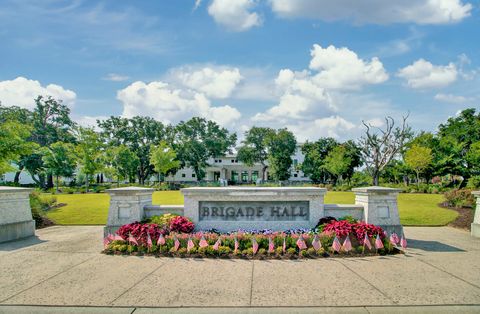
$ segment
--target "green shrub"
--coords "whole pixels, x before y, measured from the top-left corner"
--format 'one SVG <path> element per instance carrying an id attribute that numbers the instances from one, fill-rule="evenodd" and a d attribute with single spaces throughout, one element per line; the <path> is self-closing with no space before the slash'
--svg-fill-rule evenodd
<path id="1" fill-rule="evenodd" d="M 220 256 L 226 256 L 230 254 L 231 253 L 231 249 L 228 247 L 224 246 L 220 246 L 218 252 Z"/>
<path id="2" fill-rule="evenodd" d="M 317 253 L 315 249 L 313 248 L 308 248 L 306 251 L 308 256 L 315 256 Z"/>
<path id="3" fill-rule="evenodd" d="M 260 248 L 257 253 L 257 255 L 265 255 L 267 251 L 265 250 L 267 249 L 261 248 Z"/>
<path id="4" fill-rule="evenodd" d="M 275 250 L 277 255 L 282 255 L 283 253 L 283 247 L 277 247 Z"/>
<path id="5" fill-rule="evenodd" d="M 454 189 L 450 191 L 449 191 L 444 194 L 447 206 L 459 208 L 464 207 L 473 207 L 475 203 L 475 201 L 474 197 L 471 193 L 472 191 L 468 189 Z"/>
<path id="6" fill-rule="evenodd" d="M 469 179 L 467 184 L 467 188 L 472 189 L 479 189 L 480 187 L 480 175 L 476 175 L 478 176 L 473 176 Z"/>
<path id="7" fill-rule="evenodd" d="M 349 221 L 347 222 L 354 224 L 352 223 L 357 223 L 358 221 L 354 218 L 351 216 L 345 216 L 338 219 L 339 220 L 344 220 Z M 323 232 L 323 229 L 322 230 Z"/>
<path id="8" fill-rule="evenodd" d="M 291 247 L 287 249 L 287 254 L 292 255 L 296 254 L 296 249 L 292 247 Z"/>
<path id="9" fill-rule="evenodd" d="M 168 213 L 158 216 L 153 216 L 149 219 L 147 221 L 151 223 L 157 224 L 160 228 L 168 228 L 171 220 L 180 215 Z"/>

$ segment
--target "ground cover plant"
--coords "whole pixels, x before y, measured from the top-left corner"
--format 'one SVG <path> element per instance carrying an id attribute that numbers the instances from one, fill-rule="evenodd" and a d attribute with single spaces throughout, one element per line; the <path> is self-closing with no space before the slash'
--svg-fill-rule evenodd
<path id="1" fill-rule="evenodd" d="M 212 230 L 197 232 L 180 232 L 177 221 L 182 221 L 183 225 L 193 226 L 193 223 L 183 216 L 175 216 L 168 224 L 160 225 L 148 222 L 136 222 L 122 226 L 114 235 L 108 235 L 104 240 L 105 248 L 103 252 L 107 254 L 126 255 L 147 255 L 177 257 L 212 257 L 262 259 L 274 258 L 278 259 L 287 258 L 312 258 L 342 256 L 355 256 L 396 254 L 400 252 L 399 247 L 406 248 L 406 240 L 394 234 L 388 236 L 380 227 L 354 220 L 350 217 L 346 217 L 342 220 L 329 219 L 319 223 L 317 228 L 310 230 L 301 229 L 284 231 L 262 230 L 239 230 L 228 233 L 222 233 Z"/>
<path id="2" fill-rule="evenodd" d="M 109 204 L 109 194 L 100 193 L 98 194 L 60 194 L 56 195 L 57 203 L 62 205 L 46 212 L 47 217 L 54 221 L 55 223 L 63 225 L 105 225 L 107 219 Z M 452 221 L 458 216 L 458 212 L 438 206 L 444 201 L 443 195 L 437 194 L 413 194 L 401 193 L 398 198 L 400 218 L 403 225 L 414 226 L 437 226 L 446 225 Z M 183 204 L 183 196 L 180 191 L 157 191 L 153 193 L 153 204 L 175 205 L 179 205 Z M 354 193 L 350 192 L 346 192 L 328 191 L 325 198 L 325 203 L 354 204 Z M 45 197 L 51 197 L 50 195 L 44 194 Z"/>

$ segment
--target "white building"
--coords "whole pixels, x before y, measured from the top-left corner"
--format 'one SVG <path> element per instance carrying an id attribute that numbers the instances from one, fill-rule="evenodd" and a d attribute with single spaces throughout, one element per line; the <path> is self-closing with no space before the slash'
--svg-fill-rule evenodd
<path id="1" fill-rule="evenodd" d="M 237 183 L 253 183 L 262 178 L 262 165 L 258 163 L 253 166 L 248 166 L 238 160 L 236 154 L 215 158 L 211 158 L 207 161 L 209 165 L 205 170 L 206 174 L 204 180 L 209 181 L 213 181 L 226 180 L 234 184 Z M 304 161 L 304 156 L 301 151 L 301 145 L 297 145 L 295 153 L 292 157 L 293 161 L 291 172 L 290 181 L 310 181 L 309 177 L 305 176 L 298 166 Z M 182 168 L 174 175 L 166 177 L 166 181 L 171 182 L 193 182 L 198 181 L 192 168 Z M 267 166 L 266 175 L 267 179 L 270 178 L 269 172 Z"/>

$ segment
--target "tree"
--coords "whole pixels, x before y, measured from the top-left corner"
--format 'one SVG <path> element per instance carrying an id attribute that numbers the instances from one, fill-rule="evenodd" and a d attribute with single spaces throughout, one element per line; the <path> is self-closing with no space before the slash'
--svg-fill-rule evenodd
<path id="1" fill-rule="evenodd" d="M 57 193 L 59 190 L 59 177 L 70 177 L 74 174 L 76 163 L 76 157 L 74 153 L 74 147 L 71 143 L 56 142 L 51 145 L 47 148 L 44 148 L 43 160 L 45 168 L 47 169 L 49 173 L 55 176 L 56 182 L 56 187 Z"/>
<path id="2" fill-rule="evenodd" d="M 270 171 L 274 179 L 279 181 L 288 180 L 291 174 L 290 170 L 293 162 L 291 156 L 295 153 L 296 147 L 296 139 L 292 132 L 288 131 L 285 127 L 285 129 L 281 129 L 269 135 L 266 139 L 266 145 L 268 149 L 268 162 Z"/>
<path id="3" fill-rule="evenodd" d="M 121 145 L 127 146 L 137 157 L 139 162 L 137 172 L 138 182 L 143 185 L 147 179 L 155 172 L 150 162 L 149 158 L 151 145 L 158 145 L 163 140 L 172 141 L 173 135 L 173 128 L 164 126 L 161 122 L 154 120 L 153 118 L 136 116 L 132 118 L 124 118 L 111 116 L 110 118 L 102 121 L 97 121 L 98 126 L 102 129 L 101 134 L 107 144 L 113 147 Z"/>
<path id="4" fill-rule="evenodd" d="M 420 173 L 426 169 L 431 163 L 433 158 L 431 149 L 427 147 L 423 147 L 415 144 L 406 152 L 404 158 L 406 163 L 411 169 L 415 171 L 417 180 L 417 186 L 419 185 L 420 177 Z"/>
<path id="5" fill-rule="evenodd" d="M 161 175 L 165 176 L 170 170 L 176 169 L 180 166 L 180 162 L 176 159 L 177 157 L 176 153 L 164 140 L 157 146 L 151 147 L 150 152 L 150 162 L 154 167 L 155 170 L 158 174 L 158 180 L 160 183 L 160 177 Z"/>
<path id="6" fill-rule="evenodd" d="M 324 168 L 325 159 L 329 152 L 336 147 L 338 143 L 335 139 L 331 138 L 321 138 L 314 142 L 307 142 L 303 144 L 302 148 L 302 152 L 304 155 L 304 160 L 301 166 L 301 168 L 305 175 L 309 176 L 311 180 L 315 183 L 325 182 L 330 177 L 330 173 Z"/>
<path id="7" fill-rule="evenodd" d="M 237 154 L 238 160 L 242 162 L 248 166 L 252 166 L 256 163 L 260 163 L 262 166 L 262 180 L 266 180 L 266 172 L 267 166 L 266 162 L 268 157 L 268 153 L 267 149 L 266 140 L 269 136 L 272 136 L 275 132 L 272 128 L 256 127 L 252 127 L 251 129 L 245 132 L 245 138 L 242 142 L 243 144 L 238 150 Z"/>
<path id="8" fill-rule="evenodd" d="M 86 186 L 86 190 L 88 193 L 90 178 L 103 168 L 102 157 L 102 152 L 103 144 L 100 139 L 100 137 L 93 129 L 89 128 L 78 128 L 78 142 L 77 149 L 78 161 L 81 170 L 86 176 L 85 182 Z"/>
<path id="9" fill-rule="evenodd" d="M 471 145 L 466 157 L 467 162 L 471 165 L 471 171 L 473 175 L 479 175 L 480 173 L 480 141 L 475 143 Z"/>
<path id="10" fill-rule="evenodd" d="M 127 179 L 134 178 L 139 165 L 139 160 L 135 153 L 131 151 L 126 145 L 121 145 L 116 147 L 110 147 L 106 150 L 105 157 L 106 172 L 112 177 L 117 177 L 117 186 L 119 186 L 121 179 Z"/>
<path id="11" fill-rule="evenodd" d="M 341 180 L 342 176 L 347 172 L 352 162 L 352 158 L 347 155 L 347 149 L 342 145 L 338 145 L 332 150 L 328 154 L 325 159 L 325 163 L 324 165 L 325 169 L 335 176 L 336 180 Z"/>
<path id="12" fill-rule="evenodd" d="M 9 171 L 13 170 L 11 163 L 18 161 L 18 160 L 22 154 L 31 152 L 34 148 L 34 147 L 31 143 L 27 142 L 31 129 L 27 126 L 22 125 L 14 121 L 8 121 L 6 122 L 0 123 L 0 174 L 3 174 Z"/>
<path id="13" fill-rule="evenodd" d="M 365 165 L 367 170 L 372 177 L 373 185 L 378 185 L 380 175 L 389 162 L 401 152 L 406 142 L 413 134 L 410 127 L 407 124 L 408 115 L 403 118 L 402 125 L 399 127 L 395 127 L 395 120 L 391 117 L 385 117 L 386 125 L 384 129 L 379 128 L 375 128 L 371 125 L 366 123 L 363 120 L 363 124 L 366 128 L 366 133 L 359 141 L 359 145 L 361 149 L 361 156 L 362 160 Z"/>
<path id="14" fill-rule="evenodd" d="M 237 138 L 235 133 L 230 134 L 227 129 L 220 127 L 215 121 L 208 121 L 203 118 L 195 117 L 185 122 L 181 121 L 175 128 L 175 139 L 172 146 L 176 153 L 181 167 L 191 167 L 195 173 L 198 180 L 202 180 L 205 176 L 205 168 L 208 166 L 207 159 L 223 156 L 228 152 L 231 152 Z"/>

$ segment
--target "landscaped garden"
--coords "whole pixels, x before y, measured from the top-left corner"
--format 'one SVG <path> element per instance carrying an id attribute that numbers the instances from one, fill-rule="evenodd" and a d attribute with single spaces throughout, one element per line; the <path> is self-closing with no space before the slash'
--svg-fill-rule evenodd
<path id="1" fill-rule="evenodd" d="M 300 229 L 292 229 L 283 231 L 265 230 L 238 230 L 233 232 L 221 233 L 216 230 L 210 230 L 194 232 L 195 225 L 187 217 L 169 214 L 159 216 L 155 216 L 142 222 L 136 222 L 124 225 L 114 235 L 110 234 L 104 239 L 105 253 L 120 255 L 147 255 L 181 257 L 208 257 L 262 259 L 269 258 L 281 259 L 330 257 L 337 256 L 355 256 L 396 254 L 400 252 L 399 248 L 406 249 L 407 244 L 406 239 L 393 233 L 389 235 L 380 227 L 355 220 L 350 217 L 345 217 L 337 221 L 334 217 L 323 217 L 312 230 Z"/>
<path id="2" fill-rule="evenodd" d="M 105 225 L 109 206 L 109 195 L 102 193 L 96 193 L 94 194 L 63 194 L 55 195 L 58 207 L 52 209 L 47 212 L 47 216 L 58 224 L 69 225 L 85 225 L 92 224 Z M 459 215 L 456 211 L 440 207 L 439 204 L 444 202 L 444 196 L 439 194 L 413 194 L 401 193 L 399 196 L 399 208 L 401 221 L 402 225 L 435 226 L 445 225 L 453 221 Z M 153 195 L 153 204 L 176 205 L 183 204 L 183 197 L 180 191 L 156 191 Z M 330 191 L 326 193 L 325 203 L 333 203 L 354 204 L 354 196 L 353 192 L 342 192 Z M 53 197 L 45 193 L 43 197 L 48 198 Z"/>

